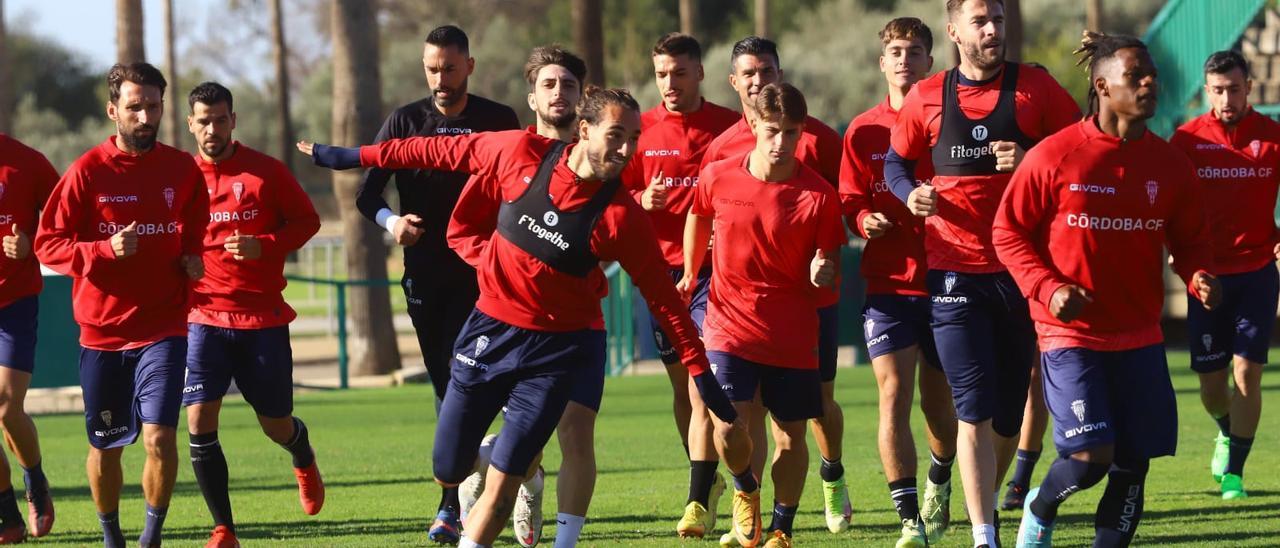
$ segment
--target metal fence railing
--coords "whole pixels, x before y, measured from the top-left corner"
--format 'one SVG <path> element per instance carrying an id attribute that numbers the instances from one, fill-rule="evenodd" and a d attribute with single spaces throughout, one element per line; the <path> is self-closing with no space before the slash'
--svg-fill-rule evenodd
<path id="1" fill-rule="evenodd" d="M 635 361 L 636 350 L 635 339 L 633 285 L 627 273 L 616 262 L 606 266 L 605 271 L 609 284 L 609 293 L 601 304 L 605 321 L 607 334 L 607 360 L 606 371 L 608 375 L 615 376 L 620 374 Z"/>
<path id="2" fill-rule="evenodd" d="M 393 280 L 345 280 L 294 275 L 285 275 L 286 280 L 293 282 L 307 283 L 314 287 L 318 285 L 325 286 L 332 292 L 335 301 L 336 333 L 338 341 L 337 357 L 339 372 L 339 388 L 344 389 L 349 388 L 349 356 L 347 346 L 348 339 L 347 314 L 347 288 L 351 286 L 374 287 L 387 287 L 399 283 Z"/>

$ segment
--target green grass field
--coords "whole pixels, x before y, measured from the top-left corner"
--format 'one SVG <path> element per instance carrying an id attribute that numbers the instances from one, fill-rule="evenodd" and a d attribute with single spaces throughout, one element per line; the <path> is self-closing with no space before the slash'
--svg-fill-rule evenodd
<path id="1" fill-rule="evenodd" d="M 403 388 L 302 394 L 297 397 L 297 414 L 308 422 L 329 489 L 325 510 L 315 518 L 301 514 L 287 454 L 261 435 L 248 407 L 238 403 L 226 407 L 220 436 L 231 468 L 232 498 L 245 546 L 352 546 L 427 545 L 425 530 L 438 502 L 438 490 L 429 480 L 434 415 L 428 386 Z M 1194 376 L 1187 369 L 1185 352 L 1170 355 L 1180 406 L 1180 455 L 1155 461 L 1149 478 L 1145 517 L 1135 544 L 1147 546 L 1277 546 L 1280 542 L 1280 458 L 1277 451 L 1280 412 L 1276 410 L 1280 376 L 1264 379 L 1268 408 L 1246 473 L 1251 499 L 1229 503 L 1220 500 L 1206 468 L 1214 426 L 1199 408 Z M 686 497 L 687 465 L 670 418 L 669 388 L 664 376 L 610 378 L 597 431 L 600 474 L 591 513 L 581 540 L 582 545 L 715 546 L 711 541 L 679 541 L 672 532 Z M 892 546 L 898 529 L 875 448 L 876 394 L 870 368 L 841 369 L 838 396 L 846 414 L 844 461 L 856 510 L 853 531 L 836 537 L 823 527 L 814 450 L 807 488 L 796 523 L 799 546 Z M 101 539 L 84 474 L 85 439 L 80 415 L 37 417 L 58 512 L 54 533 L 36 545 L 100 545 Z M 170 546 L 201 546 L 212 526 L 187 460 L 185 435 L 180 436 L 180 472 L 164 538 Z M 1058 546 L 1088 546 L 1092 535 L 1092 516 L 1100 487 L 1075 496 L 1063 507 L 1055 540 Z M 141 446 L 126 450 L 126 489 L 120 516 L 128 536 L 135 539 L 141 530 L 143 506 L 140 489 Z M 961 495 L 953 497 L 953 515 L 959 517 L 942 546 L 971 546 Z M 554 534 L 555 481 L 548 481 L 546 544 Z M 1003 540 L 1011 547 L 1019 512 L 1002 515 Z M 553 441 L 545 462 L 553 477 L 560 459 Z M 498 544 L 514 545 L 508 529 Z M 1047 467 L 1042 458 L 1036 481 Z M 914 421 L 918 437 L 921 418 Z"/>

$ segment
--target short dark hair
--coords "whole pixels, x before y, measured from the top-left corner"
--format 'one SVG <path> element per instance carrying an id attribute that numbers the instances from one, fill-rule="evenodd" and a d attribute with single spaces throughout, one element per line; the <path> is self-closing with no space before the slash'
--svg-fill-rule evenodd
<path id="1" fill-rule="evenodd" d="M 540 70 L 546 66 L 555 65 L 563 67 L 576 77 L 581 84 L 585 79 L 587 74 L 587 67 L 584 60 L 556 44 L 534 47 L 523 69 L 528 85 L 533 86 Z"/>
<path id="2" fill-rule="evenodd" d="M 586 121 L 591 125 L 595 125 L 599 123 L 601 115 L 608 106 L 618 106 L 639 113 L 641 107 L 628 90 L 620 88 L 603 88 L 589 84 L 584 90 L 580 101 L 576 109 L 578 119 Z"/>
<path id="3" fill-rule="evenodd" d="M 144 62 L 136 62 L 127 64 L 114 64 L 107 73 L 107 81 L 109 89 L 109 101 L 114 104 L 119 100 L 121 86 L 126 82 L 131 82 L 140 86 L 151 86 L 158 87 L 162 96 L 167 86 L 167 82 L 161 72 L 153 66 Z"/>
<path id="4" fill-rule="evenodd" d="M 225 102 L 227 106 L 228 111 L 234 111 L 233 104 L 233 97 L 230 90 L 217 82 L 208 81 L 200 84 L 193 88 L 189 94 L 188 99 L 189 106 L 194 112 L 194 104 L 201 103 L 210 106 Z"/>
<path id="5" fill-rule="evenodd" d="M 451 25 L 443 25 L 436 28 L 429 32 L 425 40 L 425 44 L 430 44 L 442 48 L 450 46 L 456 47 L 458 51 L 464 54 L 469 54 L 469 41 L 465 32 L 457 26 Z"/>
<path id="6" fill-rule="evenodd" d="M 762 88 L 755 100 L 754 110 L 759 118 L 764 120 L 783 119 L 797 123 L 805 121 L 808 115 L 806 101 L 802 93 L 795 87 L 788 83 L 772 83 Z"/>
<path id="7" fill-rule="evenodd" d="M 1233 50 L 1225 50 L 1213 53 L 1209 56 L 1204 65 L 1204 70 L 1205 74 L 1226 74 L 1236 69 L 1240 69 L 1243 73 L 1246 79 L 1252 78 L 1248 62 L 1240 52 Z"/>
<path id="8" fill-rule="evenodd" d="M 738 57 L 745 55 L 761 56 L 766 55 L 772 56 L 776 65 L 780 68 L 780 58 L 778 54 L 777 44 L 769 39 L 753 35 L 742 39 L 735 43 L 732 49 L 731 58 L 731 67 Z"/>
<path id="9" fill-rule="evenodd" d="M 946 5 L 946 10 L 949 19 L 958 15 L 967 0 L 947 0 Z M 1004 3 L 1003 0 L 980 0 L 983 1 L 997 3 L 1003 7 Z"/>
<path id="10" fill-rule="evenodd" d="M 933 38 L 930 28 L 917 17 L 900 17 L 890 20 L 878 34 L 883 46 L 894 40 L 918 40 L 923 43 L 927 55 L 933 48 Z"/>
<path id="11" fill-rule="evenodd" d="M 664 55 L 672 56 L 685 55 L 693 60 L 701 62 L 702 52 L 699 42 L 691 35 L 675 32 L 667 34 L 660 38 L 654 47 L 652 53 L 653 56 Z"/>
<path id="12" fill-rule="evenodd" d="M 1136 48 L 1146 52 L 1148 47 L 1140 39 L 1125 35 L 1110 35 L 1086 30 L 1082 44 L 1074 53 L 1082 56 L 1076 64 L 1087 64 L 1089 75 L 1089 87 L 1087 99 L 1090 115 L 1098 113 L 1099 101 L 1094 83 L 1098 76 L 1096 70 L 1102 61 L 1114 57 L 1119 50 L 1132 48 Z"/>

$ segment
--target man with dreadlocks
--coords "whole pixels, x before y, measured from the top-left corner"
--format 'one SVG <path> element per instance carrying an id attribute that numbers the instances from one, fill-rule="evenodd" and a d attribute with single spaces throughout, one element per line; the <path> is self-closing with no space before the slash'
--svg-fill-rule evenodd
<path id="1" fill-rule="evenodd" d="M 958 421 L 957 455 L 975 546 L 997 546 L 995 510 L 997 486 L 1016 450 L 1034 354 L 1034 331 L 1026 303 L 991 244 L 991 224 L 1001 195 L 1025 151 L 1042 139 L 1080 119 L 1079 108 L 1067 92 L 1044 70 L 1004 60 L 1004 9 L 1002 0 L 947 0 L 947 34 L 961 52 L 960 66 L 918 82 L 905 98 L 892 131 L 884 167 L 885 181 L 915 216 L 925 217 L 926 286 L 930 296 L 931 327 L 942 367 L 951 387 Z M 914 163 L 928 154 L 936 173 L 930 184 L 915 185 Z"/>
<path id="2" fill-rule="evenodd" d="M 1129 546 L 1142 514 L 1145 477 L 1151 458 L 1174 454 L 1177 437 L 1177 408 L 1167 366 L 1160 323 L 1163 300 L 1163 252 L 1166 245 L 1174 258 L 1174 268 L 1201 305 L 1212 309 L 1221 299 L 1222 289 L 1213 274 L 1210 232 L 1199 202 L 1201 194 L 1194 167 L 1182 152 L 1146 129 L 1146 122 L 1156 111 L 1156 68 L 1144 44 L 1135 38 L 1086 33 L 1081 52 L 1090 72 L 1090 117 L 1049 137 L 1028 153 L 1002 198 L 993 229 L 994 246 L 1028 300 L 1040 342 L 1045 399 L 1054 422 L 1054 441 L 1059 453 L 1039 487 L 1027 493 L 1017 547 L 1049 547 L 1059 505 L 1072 494 L 1109 478 L 1095 515 L 1095 547 Z"/>

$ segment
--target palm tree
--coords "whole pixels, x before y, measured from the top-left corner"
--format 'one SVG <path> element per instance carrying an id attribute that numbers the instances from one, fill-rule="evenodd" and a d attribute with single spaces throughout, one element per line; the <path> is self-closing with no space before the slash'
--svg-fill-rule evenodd
<path id="1" fill-rule="evenodd" d="M 116 0 L 117 57 L 117 63 L 128 63 L 145 61 L 145 51 L 143 35 L 143 14 L 141 0 Z"/>
<path id="2" fill-rule="evenodd" d="M 687 35 L 696 36 L 698 24 L 697 15 L 697 0 L 679 0 L 679 10 L 680 26 L 681 32 Z"/>
<path id="3" fill-rule="evenodd" d="M 269 0 L 275 72 L 276 100 L 276 111 L 280 132 L 280 157 L 292 172 L 293 166 L 293 160 L 294 132 L 290 112 L 290 90 L 289 75 L 287 66 L 288 52 L 284 34 L 282 4 L 281 0 Z"/>
<path id="4" fill-rule="evenodd" d="M 354 146 L 373 141 L 382 121 L 377 17 L 375 7 L 363 0 L 332 0 L 330 17 L 333 49 L 333 97 L 332 142 L 342 146 Z M 350 287 L 349 312 L 354 329 L 350 339 L 351 371 L 354 375 L 382 374 L 398 369 L 401 365 L 392 318 L 389 293 L 386 287 Z M 356 208 L 355 197 L 361 174 L 354 170 L 333 172 L 333 185 L 341 216 L 348 280 L 386 280 L 388 248 L 383 239 L 384 232 L 361 216 Z"/>
<path id="5" fill-rule="evenodd" d="M 572 0 L 571 13 L 575 46 L 578 54 L 582 56 L 587 65 L 587 83 L 603 86 L 605 81 L 604 64 L 604 48 L 602 24 L 602 0 Z"/>
<path id="6" fill-rule="evenodd" d="M 181 144 L 182 126 L 180 91 L 178 72 L 176 65 L 176 52 L 174 14 L 174 0 L 164 0 L 162 4 L 164 25 L 165 63 L 168 73 L 169 83 L 167 87 L 165 100 L 164 129 L 165 141 L 170 145 L 177 148 L 183 148 Z"/>
<path id="7" fill-rule="evenodd" d="M 755 35 L 762 37 L 768 37 L 769 31 L 769 4 L 768 0 L 755 0 L 754 5 L 754 21 Z"/>
<path id="8" fill-rule="evenodd" d="M 1017 62 L 1022 60 L 1023 33 L 1023 20 L 1021 12 L 1019 0 L 1007 0 L 1004 2 L 1005 10 L 1006 24 L 1005 29 L 1006 33 L 1006 49 L 1005 53 L 1006 59 Z"/>
<path id="9" fill-rule="evenodd" d="M 1103 24 L 1103 13 L 1104 9 L 1102 0 L 1086 0 L 1086 29 L 1096 32 L 1100 32 Z"/>
<path id="10" fill-rule="evenodd" d="M 11 103 L 11 82 L 9 65 L 7 57 L 7 33 L 4 19 L 3 0 L 0 0 L 0 133 L 10 134 L 12 130 L 11 116 L 13 107 Z"/>

